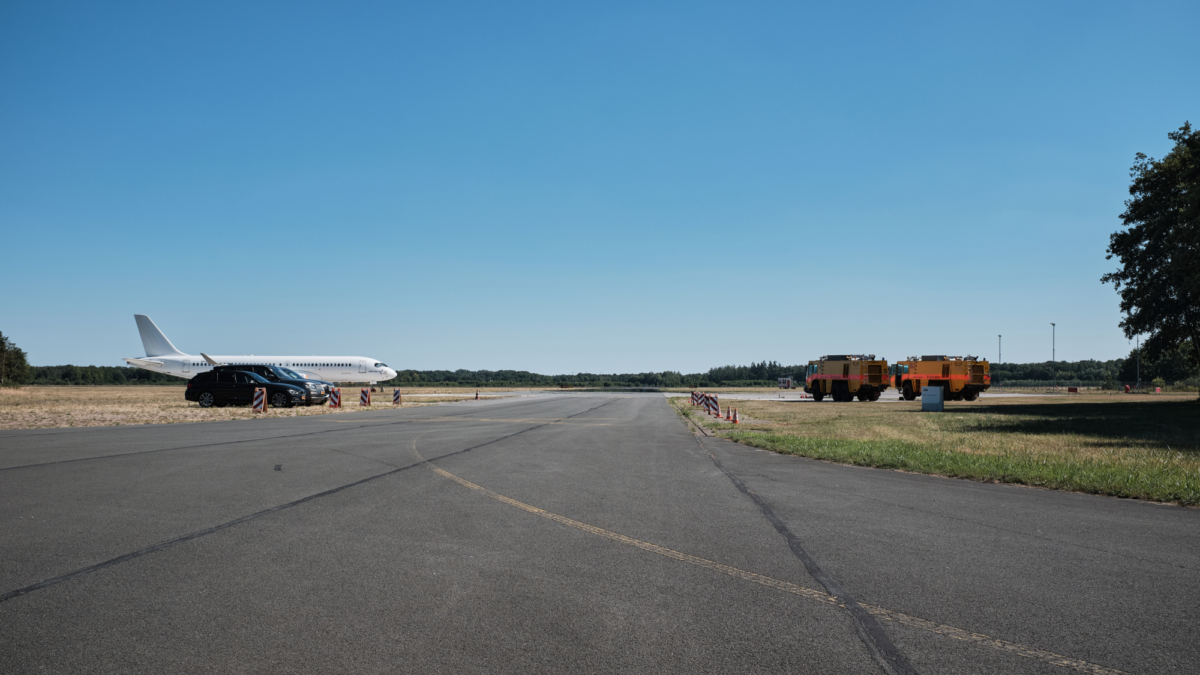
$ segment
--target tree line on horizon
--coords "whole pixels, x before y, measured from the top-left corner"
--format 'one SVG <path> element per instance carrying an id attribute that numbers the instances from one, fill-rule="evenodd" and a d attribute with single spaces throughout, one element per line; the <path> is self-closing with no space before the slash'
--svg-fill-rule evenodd
<path id="1" fill-rule="evenodd" d="M 729 365 L 712 368 L 703 373 L 684 374 L 676 371 L 601 374 L 591 373 L 548 375 L 516 370 L 400 370 L 396 378 L 381 384 L 389 386 L 538 387 L 645 387 L 652 388 L 777 386 L 777 378 L 791 376 L 800 382 L 806 365 L 784 365 L 774 361 L 763 361 L 746 366 Z M 1101 383 L 1133 382 L 1138 379 L 1138 354 L 1135 348 L 1127 358 L 1102 361 L 1023 363 L 992 363 L 991 370 L 993 383 L 1014 382 L 1048 382 L 1061 381 Z M 23 367 L 15 368 L 11 362 L 4 372 L 7 383 L 43 385 L 180 385 L 182 378 L 126 366 L 30 366 L 22 361 Z M 1145 383 L 1159 378 L 1172 383 L 1194 378 L 1190 366 L 1193 351 L 1189 342 L 1177 348 L 1163 351 L 1154 359 L 1143 352 L 1140 367 L 1140 379 Z"/>

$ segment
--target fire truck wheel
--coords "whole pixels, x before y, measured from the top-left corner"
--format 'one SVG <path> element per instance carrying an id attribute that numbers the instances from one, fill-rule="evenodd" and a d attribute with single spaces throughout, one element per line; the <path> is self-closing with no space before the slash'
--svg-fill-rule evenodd
<path id="1" fill-rule="evenodd" d="M 814 402 L 820 402 L 824 399 L 824 394 L 818 389 L 815 389 L 812 395 Z"/>
<path id="2" fill-rule="evenodd" d="M 957 401 L 961 401 L 964 400 L 964 392 L 960 391 L 953 394 L 953 400 Z"/>
<path id="3" fill-rule="evenodd" d="M 972 392 L 967 392 L 963 394 L 963 398 L 967 401 L 975 401 L 978 397 L 978 392 L 970 391 Z"/>
<path id="4" fill-rule="evenodd" d="M 857 397 L 860 402 L 867 402 L 870 398 L 870 393 L 860 389 L 861 390 L 857 393 Z"/>
<path id="5" fill-rule="evenodd" d="M 875 402 L 873 401 L 878 401 L 880 397 L 880 392 L 873 392 L 870 398 L 870 401 Z"/>

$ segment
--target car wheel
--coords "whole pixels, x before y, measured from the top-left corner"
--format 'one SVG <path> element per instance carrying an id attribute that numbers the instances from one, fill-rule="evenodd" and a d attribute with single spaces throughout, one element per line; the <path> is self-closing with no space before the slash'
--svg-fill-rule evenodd
<path id="1" fill-rule="evenodd" d="M 197 398 L 197 401 L 200 407 L 205 408 L 213 407 L 215 403 L 215 396 L 210 392 L 205 391 L 200 393 Z"/>
<path id="2" fill-rule="evenodd" d="M 290 398 L 286 392 L 278 391 L 270 395 L 270 406 L 278 408 L 283 408 L 290 407 Z"/>

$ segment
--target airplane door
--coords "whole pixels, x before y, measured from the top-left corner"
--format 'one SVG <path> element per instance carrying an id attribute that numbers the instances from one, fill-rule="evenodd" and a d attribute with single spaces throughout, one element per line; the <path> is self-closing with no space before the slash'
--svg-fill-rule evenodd
<path id="1" fill-rule="evenodd" d="M 366 363 L 364 360 L 360 360 L 359 363 L 359 373 L 366 373 L 367 371 Z"/>
<path id="2" fill-rule="evenodd" d="M 190 366 L 190 359 L 185 359 L 182 364 L 182 373 L 191 373 Z"/>

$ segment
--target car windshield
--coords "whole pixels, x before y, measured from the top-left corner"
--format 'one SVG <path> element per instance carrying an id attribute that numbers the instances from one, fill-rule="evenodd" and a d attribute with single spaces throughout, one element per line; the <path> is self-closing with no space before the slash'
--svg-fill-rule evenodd
<path id="1" fill-rule="evenodd" d="M 261 383 L 268 383 L 270 382 L 258 374 L 251 372 L 244 372 L 244 374 L 256 382 Z"/>
<path id="2" fill-rule="evenodd" d="M 304 377 L 295 371 L 287 368 L 280 367 L 275 369 L 276 371 L 286 377 L 294 379 L 305 379 Z"/>

